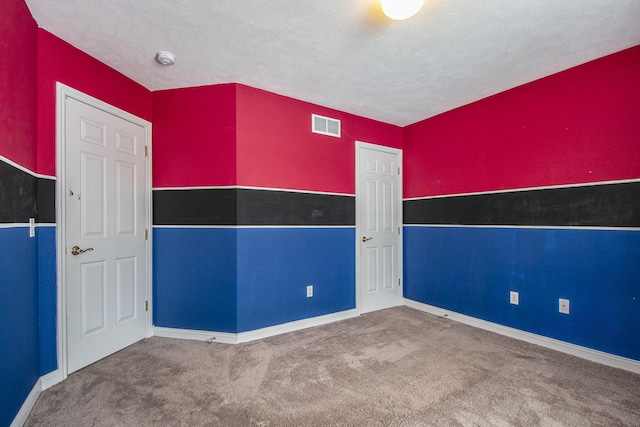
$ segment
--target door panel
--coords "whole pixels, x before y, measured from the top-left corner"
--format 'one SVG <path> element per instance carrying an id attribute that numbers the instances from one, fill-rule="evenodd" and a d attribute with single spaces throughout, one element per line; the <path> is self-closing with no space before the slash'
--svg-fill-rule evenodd
<path id="1" fill-rule="evenodd" d="M 402 154 L 397 150 L 360 143 L 357 150 L 358 171 L 356 197 L 357 215 L 358 275 L 359 308 L 362 313 L 394 306 L 400 303 L 401 289 L 399 285 L 400 274 L 401 238 L 399 232 L 401 225 L 401 208 L 399 168 Z"/>
<path id="2" fill-rule="evenodd" d="M 382 288 L 386 291 L 392 290 L 394 285 L 393 281 L 394 275 L 396 269 L 394 264 L 395 262 L 395 252 L 393 246 L 386 246 L 382 248 L 382 265 L 383 275 L 382 273 L 383 281 Z"/>
<path id="3" fill-rule="evenodd" d="M 85 337 L 89 335 L 100 331 L 106 329 L 106 290 L 105 263 L 101 261 L 97 262 L 84 263 L 80 265 L 81 271 L 81 279 L 82 301 L 81 305 L 82 309 L 82 336 Z"/>
<path id="4" fill-rule="evenodd" d="M 135 288 L 136 280 L 136 257 L 116 259 L 117 275 L 117 322 L 119 323 L 131 319 L 135 319 L 136 315 L 136 309 L 137 305 Z"/>
<path id="5" fill-rule="evenodd" d="M 136 165 L 119 161 L 116 164 L 116 183 L 115 187 L 116 195 L 116 234 L 118 237 L 131 236 L 135 236 L 136 214 L 136 191 L 137 187 L 136 180 Z"/>
<path id="6" fill-rule="evenodd" d="M 81 152 L 80 157 L 81 166 L 79 179 L 81 184 L 79 193 L 74 194 L 76 201 L 80 200 L 80 216 L 82 227 L 82 236 L 86 238 L 91 236 L 100 237 L 104 237 L 104 230 L 106 219 L 105 209 L 106 201 L 106 196 L 105 157 Z"/>
<path id="7" fill-rule="evenodd" d="M 364 270 L 366 273 L 366 289 L 367 293 L 377 292 L 378 288 L 378 270 L 377 266 L 378 262 L 378 252 L 379 252 L 377 247 L 369 247 L 364 249 L 366 253 L 366 269 Z"/>
<path id="8" fill-rule="evenodd" d="M 148 219 L 146 201 L 146 160 L 144 154 L 146 131 L 144 127 L 69 97 L 65 100 L 65 129 L 64 142 L 65 164 L 65 239 L 67 248 L 65 252 L 67 336 L 67 371 L 70 373 L 119 350 L 145 337 L 147 320 L 144 304 L 147 298 L 147 244 L 144 233 Z M 70 249 L 75 246 L 85 251 L 74 255 Z"/>

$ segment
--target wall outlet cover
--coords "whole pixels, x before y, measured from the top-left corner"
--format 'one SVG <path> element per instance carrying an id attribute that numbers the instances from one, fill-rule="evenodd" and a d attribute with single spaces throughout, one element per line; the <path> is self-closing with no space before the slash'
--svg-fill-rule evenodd
<path id="1" fill-rule="evenodd" d="M 312 297 L 313 295 L 313 285 L 308 285 L 307 288 L 307 297 Z"/>
<path id="2" fill-rule="evenodd" d="M 564 299 L 560 298 L 559 301 L 559 312 L 565 314 L 569 314 L 570 312 L 570 302 L 568 299 Z"/>
<path id="3" fill-rule="evenodd" d="M 514 305 L 519 305 L 519 293 L 515 291 L 510 291 L 510 303 Z"/>

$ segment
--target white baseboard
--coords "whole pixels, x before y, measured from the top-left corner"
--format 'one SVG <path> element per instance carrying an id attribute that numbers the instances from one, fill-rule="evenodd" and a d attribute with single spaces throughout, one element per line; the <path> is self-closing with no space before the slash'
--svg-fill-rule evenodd
<path id="1" fill-rule="evenodd" d="M 231 333 L 216 332 L 212 331 L 193 330 L 173 328 L 161 327 L 153 326 L 153 334 L 159 337 L 191 340 L 213 342 L 217 342 L 229 344 L 237 344 L 237 334 Z"/>
<path id="2" fill-rule="evenodd" d="M 38 379 L 31 391 L 27 397 L 18 413 L 11 424 L 11 427 L 22 427 L 25 423 L 29 416 L 42 390 L 42 384 L 40 379 Z"/>
<path id="3" fill-rule="evenodd" d="M 240 333 L 237 335 L 238 339 L 238 343 L 247 342 L 295 331 L 339 321 L 358 316 L 358 313 L 356 309 L 353 309 L 316 317 L 309 318 L 264 328 Z"/>
<path id="4" fill-rule="evenodd" d="M 619 356 L 580 346 L 540 335 L 535 334 L 476 318 L 452 311 L 404 298 L 405 305 L 418 310 L 439 316 L 443 316 L 455 321 L 513 338 L 558 351 L 616 368 L 622 369 L 636 373 L 640 373 L 640 361 Z"/>
<path id="5" fill-rule="evenodd" d="M 57 369 L 45 375 L 40 377 L 42 385 L 42 391 L 46 390 L 51 387 L 57 384 L 63 380 L 62 375 L 59 369 Z"/>
<path id="6" fill-rule="evenodd" d="M 286 333 L 347 319 L 358 316 L 357 309 L 352 309 L 336 313 L 295 321 L 251 331 L 244 332 L 236 334 L 211 331 L 193 330 L 160 327 L 154 326 L 153 331 L 155 336 L 169 338 L 193 340 L 231 344 L 235 344 L 252 341 Z"/>

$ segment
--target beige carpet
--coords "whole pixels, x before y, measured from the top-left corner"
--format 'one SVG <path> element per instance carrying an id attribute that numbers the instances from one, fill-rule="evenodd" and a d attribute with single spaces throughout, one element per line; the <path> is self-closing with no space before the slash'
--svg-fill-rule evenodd
<path id="1" fill-rule="evenodd" d="M 331 324 L 240 345 L 229 345 L 159 338 L 145 340 L 69 376 L 67 380 L 43 392 L 26 424 L 30 426 L 581 426 L 640 426 L 640 376 L 525 343 L 404 307 L 398 307 Z"/>

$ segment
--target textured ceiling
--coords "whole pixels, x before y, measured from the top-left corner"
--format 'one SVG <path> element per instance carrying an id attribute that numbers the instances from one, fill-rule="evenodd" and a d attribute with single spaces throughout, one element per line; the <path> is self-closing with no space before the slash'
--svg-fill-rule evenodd
<path id="1" fill-rule="evenodd" d="M 404 126 L 519 85 L 640 43 L 640 0 L 427 0 L 419 14 L 407 21 L 392 21 L 382 17 L 378 0 L 25 0 L 40 26 L 126 75 L 151 90 L 236 82 L 393 124 Z M 153 60 L 157 50 L 169 50 L 177 56 L 177 65 L 163 68 Z"/>

